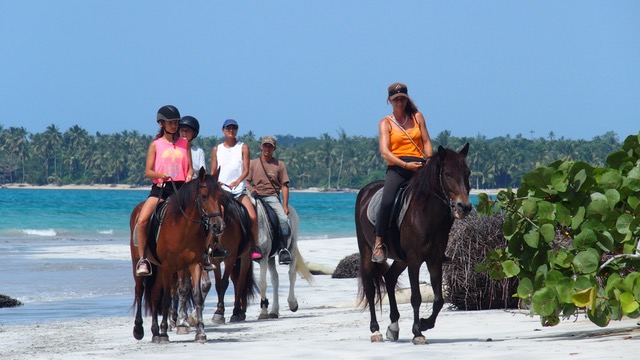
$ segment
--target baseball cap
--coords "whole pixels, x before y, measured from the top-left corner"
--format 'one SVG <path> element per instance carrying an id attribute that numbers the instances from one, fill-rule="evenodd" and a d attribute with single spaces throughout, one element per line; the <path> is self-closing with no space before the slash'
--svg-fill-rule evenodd
<path id="1" fill-rule="evenodd" d="M 228 119 L 226 120 L 225 120 L 222 126 L 223 129 L 229 125 L 233 125 L 238 126 L 238 123 L 233 119 Z"/>
<path id="2" fill-rule="evenodd" d="M 393 100 L 400 97 L 404 97 L 409 98 L 408 94 L 408 90 L 406 85 L 402 83 L 392 83 L 388 88 L 388 98 L 389 100 Z"/>
<path id="3" fill-rule="evenodd" d="M 270 144 L 274 146 L 275 148 L 276 144 L 276 140 L 277 141 L 275 137 L 269 136 L 264 136 L 262 139 L 261 144 Z"/>

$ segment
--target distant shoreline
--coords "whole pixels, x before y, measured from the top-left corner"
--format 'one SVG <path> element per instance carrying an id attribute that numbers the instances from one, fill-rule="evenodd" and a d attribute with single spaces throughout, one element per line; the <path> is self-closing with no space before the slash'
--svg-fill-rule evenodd
<path id="1" fill-rule="evenodd" d="M 70 190 L 142 190 L 149 191 L 151 187 L 149 186 L 138 186 L 126 184 L 106 184 L 84 185 L 34 185 L 22 183 L 10 183 L 0 185 L 0 189 L 4 188 L 13 189 L 47 189 Z M 339 193 L 343 192 L 356 193 L 360 190 L 347 188 L 343 189 L 331 189 L 327 190 L 323 188 L 311 187 L 312 188 L 296 189 L 291 189 L 291 192 L 325 193 Z M 471 189 L 470 194 L 473 195 L 477 195 L 480 193 L 484 193 L 495 196 L 502 190 L 507 190 L 505 189 Z"/>

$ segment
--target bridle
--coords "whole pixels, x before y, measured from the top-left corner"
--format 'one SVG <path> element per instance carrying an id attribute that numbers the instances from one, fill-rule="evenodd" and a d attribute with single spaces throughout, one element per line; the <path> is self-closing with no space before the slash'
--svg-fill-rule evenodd
<path id="1" fill-rule="evenodd" d="M 200 219 L 194 219 L 187 215 L 181 205 L 179 208 L 183 216 L 190 221 L 202 225 L 204 230 L 206 234 L 215 232 L 211 223 L 211 219 L 218 218 L 222 219 L 222 226 L 219 233 L 213 235 L 220 235 L 224 229 L 224 225 L 223 216 L 222 212 L 207 213 L 203 206 L 201 202 L 201 197 L 203 196 L 200 191 L 207 188 L 206 183 L 199 185 L 198 191 L 198 195 L 196 198 L 196 206 L 200 213 Z M 171 182 L 174 192 L 174 196 L 176 196 L 176 201 L 180 204 L 179 198 L 179 194 L 176 187 L 174 182 L 172 180 Z"/>
<path id="2" fill-rule="evenodd" d="M 440 189 L 438 190 L 442 193 L 435 192 L 436 197 L 442 201 L 445 205 L 449 207 L 451 212 L 455 212 L 455 205 L 453 201 L 445 190 L 442 178 L 442 174 L 444 166 L 444 159 L 438 163 L 438 180 Z"/>

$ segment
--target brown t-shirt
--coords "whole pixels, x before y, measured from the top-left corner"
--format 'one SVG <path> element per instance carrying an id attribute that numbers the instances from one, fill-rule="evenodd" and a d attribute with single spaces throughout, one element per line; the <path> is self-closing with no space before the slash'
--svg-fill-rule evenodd
<path id="1" fill-rule="evenodd" d="M 277 195 L 283 186 L 288 184 L 289 180 L 285 165 L 283 162 L 273 158 L 268 162 L 258 158 L 250 161 L 249 169 L 249 173 L 246 180 L 250 182 L 259 196 Z M 262 165 L 262 164 L 264 164 L 264 170 Z"/>

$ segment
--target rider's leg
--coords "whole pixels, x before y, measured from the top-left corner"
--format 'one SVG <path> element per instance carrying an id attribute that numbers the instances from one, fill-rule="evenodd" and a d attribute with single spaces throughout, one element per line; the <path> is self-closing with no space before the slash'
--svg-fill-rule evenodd
<path id="1" fill-rule="evenodd" d="M 136 275 L 141 276 L 146 276 L 150 275 L 150 265 L 145 255 L 145 250 L 147 242 L 147 229 L 150 217 L 158 203 L 158 198 L 150 196 L 146 200 L 141 209 L 136 223 L 137 239 L 139 260 L 136 267 Z"/>
<path id="2" fill-rule="evenodd" d="M 397 172 L 393 169 L 387 169 L 380 206 L 379 210 L 376 217 L 375 232 L 375 237 L 372 256 L 372 262 L 385 262 L 387 257 L 386 250 L 386 246 L 383 241 L 384 235 L 385 235 L 389 225 L 390 215 L 397 192 L 399 188 L 406 180 Z"/>
<path id="3" fill-rule="evenodd" d="M 288 250 L 288 242 L 291 234 L 288 217 L 284 210 L 283 206 L 277 196 L 268 196 L 261 198 L 268 204 L 272 207 L 278 218 L 282 237 L 281 249 L 279 253 L 279 263 L 283 265 L 288 265 L 291 261 L 291 255 Z"/>
<path id="4" fill-rule="evenodd" d="M 262 258 L 262 255 L 258 246 L 258 230 L 257 215 L 256 210 L 251 201 L 249 197 L 245 195 L 241 195 L 238 200 L 241 202 L 246 209 L 250 220 L 251 226 L 251 233 L 253 241 L 252 252 L 252 259 L 256 260 Z"/>

